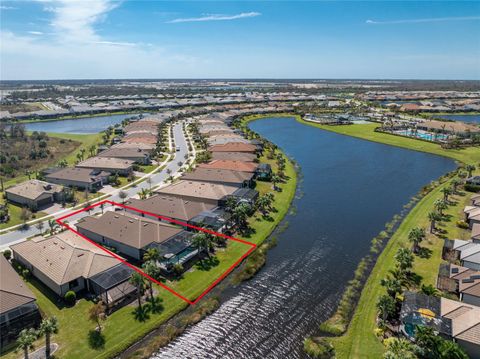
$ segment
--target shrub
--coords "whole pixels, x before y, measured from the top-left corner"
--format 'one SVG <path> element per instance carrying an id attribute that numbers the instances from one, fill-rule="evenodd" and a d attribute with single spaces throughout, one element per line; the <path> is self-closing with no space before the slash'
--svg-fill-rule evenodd
<path id="1" fill-rule="evenodd" d="M 76 293 L 73 291 L 69 291 L 65 294 L 64 298 L 65 302 L 70 305 L 74 305 L 76 301 Z"/>
<path id="2" fill-rule="evenodd" d="M 465 184 L 465 186 L 464 187 L 466 191 L 473 192 L 480 192 L 480 187 L 479 185 Z"/>
<path id="3" fill-rule="evenodd" d="M 8 260 L 11 258 L 11 250 L 7 249 L 4 251 L 3 252 L 4 257 Z"/>
<path id="4" fill-rule="evenodd" d="M 321 338 L 306 338 L 304 341 L 304 351 L 311 356 L 315 358 L 324 359 L 334 358 L 335 352 L 333 347 L 330 342 L 325 339 Z"/>
<path id="5" fill-rule="evenodd" d="M 460 220 L 456 222 L 457 227 L 464 229 L 468 229 L 469 227 L 468 223 L 464 222 L 466 221 Z"/>

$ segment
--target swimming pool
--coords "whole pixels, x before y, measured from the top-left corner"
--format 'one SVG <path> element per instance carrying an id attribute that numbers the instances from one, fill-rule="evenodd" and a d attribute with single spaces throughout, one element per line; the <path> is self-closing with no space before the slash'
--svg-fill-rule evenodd
<path id="1" fill-rule="evenodd" d="M 403 136 L 414 137 L 430 141 L 439 141 L 446 140 L 448 139 L 448 135 L 442 134 L 436 134 L 424 131 L 419 130 L 416 132 L 412 131 L 414 130 L 407 129 L 409 130 L 404 130 L 396 131 L 395 133 Z"/>

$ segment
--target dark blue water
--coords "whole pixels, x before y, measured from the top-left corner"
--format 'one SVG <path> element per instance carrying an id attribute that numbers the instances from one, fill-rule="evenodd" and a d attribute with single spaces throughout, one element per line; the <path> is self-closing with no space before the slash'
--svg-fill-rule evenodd
<path id="1" fill-rule="evenodd" d="M 441 118 L 451 120 L 466 122 L 471 123 L 480 123 L 480 115 L 439 115 L 437 116 L 433 116 L 436 118 Z"/>
<path id="2" fill-rule="evenodd" d="M 180 337 L 158 353 L 154 358 L 303 358 L 302 343 L 304 337 L 315 333 L 319 324 L 330 316 L 335 309 L 342 292 L 361 258 L 368 253 L 371 240 L 384 226 L 424 185 L 455 168 L 454 161 L 440 157 L 379 144 L 336 134 L 300 124 L 292 118 L 270 118 L 251 123 L 251 128 L 280 147 L 300 164 L 303 177 L 299 190 L 300 197 L 295 200 L 296 214 L 287 215 L 288 228 L 277 235 L 278 245 L 269 252 L 266 266 L 251 280 L 222 293 L 222 305 L 216 312 L 188 330 Z"/>
<path id="3" fill-rule="evenodd" d="M 102 132 L 109 127 L 122 122 L 124 119 L 138 116 L 138 114 L 124 114 L 120 115 L 97 116 L 55 121 L 45 121 L 25 124 L 27 131 L 39 131 L 61 133 L 84 134 L 90 134 Z"/>

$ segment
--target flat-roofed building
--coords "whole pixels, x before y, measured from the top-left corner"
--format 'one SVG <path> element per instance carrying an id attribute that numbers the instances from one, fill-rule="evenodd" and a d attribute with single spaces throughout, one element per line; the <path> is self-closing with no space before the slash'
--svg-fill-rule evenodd
<path id="1" fill-rule="evenodd" d="M 253 185 L 254 181 L 254 174 L 251 172 L 247 172 L 236 170 L 221 169 L 209 168 L 204 168 L 200 166 L 193 171 L 185 173 L 181 178 L 184 180 L 199 181 L 222 184 L 224 185 L 240 187 L 249 187 Z"/>
<path id="2" fill-rule="evenodd" d="M 2 347 L 16 340 L 19 333 L 22 329 L 35 327 L 40 323 L 41 317 L 36 302 L 36 298 L 25 282 L 20 277 L 3 255 L 0 255 L 0 346 Z"/>
<path id="3" fill-rule="evenodd" d="M 64 186 L 49 183 L 35 179 L 24 182 L 9 188 L 5 190 L 6 199 L 11 202 L 27 206 L 33 209 L 37 209 L 53 203 L 60 200 Z"/>
<path id="4" fill-rule="evenodd" d="M 181 180 L 177 182 L 160 189 L 155 192 L 157 193 L 166 195 L 179 197 L 188 200 L 200 200 L 217 206 L 221 200 L 226 196 L 234 193 L 239 188 L 234 186 L 229 186 L 206 182 Z"/>
<path id="5" fill-rule="evenodd" d="M 78 232 L 84 235 L 88 238 L 102 245 L 114 248 L 124 255 L 139 260 L 143 259 L 143 255 L 148 248 L 157 247 L 161 253 L 161 245 L 173 238 L 183 231 L 182 228 L 129 213 L 122 213 L 109 211 L 98 217 L 94 216 L 83 217 L 76 225 Z"/>
<path id="6" fill-rule="evenodd" d="M 84 168 L 68 167 L 50 173 L 44 176 L 48 182 L 65 186 L 72 187 L 85 188 L 89 190 L 100 189 L 104 184 L 108 183 L 108 178 L 112 173 L 96 169 Z"/>
<path id="7" fill-rule="evenodd" d="M 88 159 L 77 164 L 76 167 L 81 168 L 87 168 L 110 172 L 113 173 L 117 173 L 120 175 L 127 175 L 133 171 L 134 161 L 128 159 L 124 159 L 108 157 L 100 157 L 96 156 Z"/>

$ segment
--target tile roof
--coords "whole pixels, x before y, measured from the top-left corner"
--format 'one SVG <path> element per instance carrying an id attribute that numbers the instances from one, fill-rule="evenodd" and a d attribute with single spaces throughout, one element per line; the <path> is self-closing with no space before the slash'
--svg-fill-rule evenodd
<path id="1" fill-rule="evenodd" d="M 253 145 L 245 143 L 239 142 L 230 142 L 230 143 L 215 145 L 208 148 L 209 152 L 240 152 L 255 153 L 257 148 Z"/>
<path id="2" fill-rule="evenodd" d="M 0 255 L 0 314 L 7 312 L 15 308 L 33 301 L 36 299 L 34 295 L 23 280 L 20 277 L 3 255 Z"/>
<path id="3" fill-rule="evenodd" d="M 77 164 L 76 167 L 85 168 L 103 168 L 113 170 L 125 170 L 131 168 L 135 162 L 130 160 L 110 157 L 92 157 L 88 159 Z"/>
<path id="4" fill-rule="evenodd" d="M 157 193 L 182 197 L 195 197 L 201 199 L 203 198 L 209 200 L 219 200 L 226 196 L 234 193 L 238 188 L 234 186 L 228 186 L 219 184 L 197 181 L 181 180 L 177 182 L 156 191 Z"/>
<path id="5" fill-rule="evenodd" d="M 82 218 L 76 225 L 79 230 L 84 229 L 110 239 L 134 248 L 140 249 L 154 242 L 159 243 L 164 242 L 182 231 L 182 229 L 157 221 L 148 219 L 128 213 L 121 213 L 109 211 L 100 216 L 90 216 Z"/>
<path id="6" fill-rule="evenodd" d="M 216 169 L 221 169 L 233 171 L 249 172 L 251 173 L 255 172 L 258 167 L 258 164 L 253 162 L 234 161 L 228 160 L 214 160 L 208 163 L 199 164 L 197 168 Z"/>
<path id="7" fill-rule="evenodd" d="M 81 277 L 88 278 L 118 264 L 117 260 L 105 252 L 69 230 L 56 235 L 46 238 L 40 236 L 11 246 L 14 255 L 18 253 L 22 257 L 38 270 L 48 277 L 55 283 L 60 285 Z"/>
<path id="8" fill-rule="evenodd" d="M 148 212 L 181 220 L 187 221 L 202 212 L 216 207 L 214 205 L 198 200 L 187 200 L 177 197 L 158 194 L 143 200 L 131 198 L 125 203 L 129 206 Z"/>
<path id="9" fill-rule="evenodd" d="M 110 175 L 110 173 L 103 171 L 93 170 L 89 168 L 85 168 L 67 167 L 46 175 L 45 178 L 48 180 L 56 179 L 54 180 L 72 180 L 90 183 L 99 181 L 102 178 Z"/>
<path id="10" fill-rule="evenodd" d="M 15 194 L 22 197 L 34 200 L 40 196 L 46 193 L 51 194 L 57 193 L 62 191 L 63 187 L 60 185 L 53 184 L 46 182 L 34 179 L 24 182 L 9 188 L 5 191 L 9 193 Z"/>

